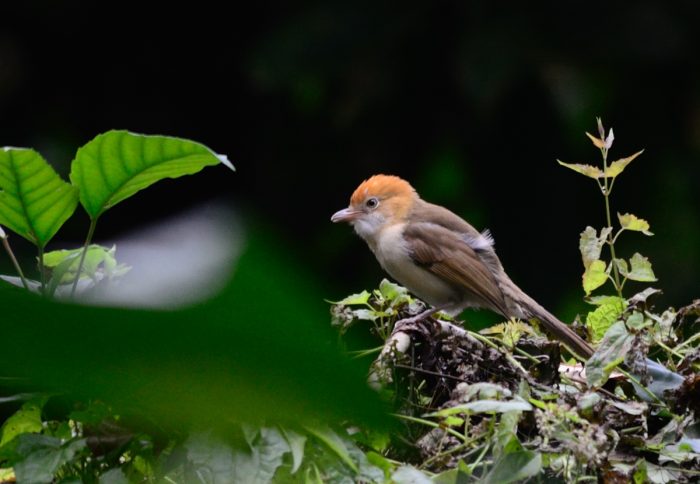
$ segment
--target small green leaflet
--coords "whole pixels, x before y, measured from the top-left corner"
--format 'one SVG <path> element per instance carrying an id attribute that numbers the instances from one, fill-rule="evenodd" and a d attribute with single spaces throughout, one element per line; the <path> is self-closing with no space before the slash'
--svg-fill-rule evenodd
<path id="1" fill-rule="evenodd" d="M 628 213 L 623 215 L 619 213 L 617 215 L 621 226 L 623 230 L 637 231 L 641 232 L 646 235 L 650 236 L 654 234 L 649 231 L 650 227 L 649 223 L 645 220 Z"/>
<path id="2" fill-rule="evenodd" d="M 560 165 L 566 167 L 583 175 L 595 179 L 602 178 L 604 174 L 603 171 L 596 167 L 590 165 L 578 164 L 574 164 L 562 162 L 561 160 L 556 160 Z"/>
<path id="3" fill-rule="evenodd" d="M 604 176 L 608 178 L 616 178 L 619 174 L 623 172 L 627 165 L 637 157 L 642 154 L 644 150 L 641 150 L 636 153 L 628 157 L 617 160 L 613 162 L 609 165 L 605 171 Z"/>
<path id="4" fill-rule="evenodd" d="M 628 269 L 627 263 L 621 259 L 616 259 L 616 263 L 618 263 L 618 269 L 623 277 L 634 281 L 643 282 L 653 282 L 657 280 L 651 266 L 651 264 L 647 258 L 638 253 L 635 253 L 630 260 L 630 268 Z"/>
<path id="5" fill-rule="evenodd" d="M 610 227 L 602 228 L 599 237 L 596 231 L 593 227 L 589 226 L 581 233 L 580 238 L 579 247 L 582 257 L 584 268 L 588 269 L 591 263 L 599 259 L 600 257 L 602 248 L 613 228 Z"/>
<path id="6" fill-rule="evenodd" d="M 594 290 L 603 285 L 607 281 L 608 275 L 605 263 L 600 260 L 594 260 L 589 266 L 584 273 L 582 277 L 584 292 L 588 295 Z"/>
<path id="7" fill-rule="evenodd" d="M 623 172 L 627 165 L 637 157 L 644 152 L 644 149 L 630 156 L 613 161 L 604 171 L 597 167 L 585 164 L 575 164 L 562 162 L 561 160 L 556 160 L 559 164 L 583 175 L 594 179 L 607 178 L 616 178 L 619 174 Z"/>
<path id="8" fill-rule="evenodd" d="M 332 301 L 333 304 L 346 305 L 362 305 L 367 304 L 370 297 L 371 293 L 365 290 L 361 291 L 363 292 L 350 295 L 337 302 Z"/>

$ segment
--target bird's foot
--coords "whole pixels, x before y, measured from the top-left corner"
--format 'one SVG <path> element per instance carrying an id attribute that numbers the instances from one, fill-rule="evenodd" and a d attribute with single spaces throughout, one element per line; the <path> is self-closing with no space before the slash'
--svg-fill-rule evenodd
<path id="1" fill-rule="evenodd" d="M 439 311 L 439 308 L 430 308 L 414 316 L 406 318 L 401 319 L 396 322 L 394 326 L 394 332 L 400 331 L 404 331 L 412 329 L 416 329 L 416 324 L 430 317 Z"/>

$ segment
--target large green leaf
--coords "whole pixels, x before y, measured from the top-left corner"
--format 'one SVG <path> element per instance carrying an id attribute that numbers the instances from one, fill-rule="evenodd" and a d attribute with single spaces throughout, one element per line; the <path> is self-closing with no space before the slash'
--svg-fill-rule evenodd
<path id="1" fill-rule="evenodd" d="M 634 337 L 627 330 L 624 322 L 618 321 L 608 328 L 597 350 L 586 363 L 586 378 L 589 386 L 597 388 L 602 386 L 608 379 L 611 373 L 619 364 L 623 362 L 632 345 Z"/>
<path id="2" fill-rule="evenodd" d="M 233 167 L 226 157 L 215 153 L 204 145 L 184 139 L 162 136 L 141 135 L 122 130 L 113 130 L 98 136 L 79 149 L 72 163 L 70 177 L 72 183 L 80 189 L 80 202 L 93 220 L 97 218 L 109 208 L 156 182 L 166 178 L 176 178 L 186 175 L 197 173 L 205 167 L 222 163 L 232 169 Z"/>
<path id="3" fill-rule="evenodd" d="M 46 300 L 0 281 L 0 333 L 7 337 L 0 358 L 3 375 L 25 378 L 37 389 L 55 390 L 106 402 L 123 413 L 135 412 L 161 422 L 171 422 L 180 426 L 198 422 L 212 427 L 232 421 L 299 423 L 346 420 L 382 426 L 387 410 L 366 383 L 366 365 L 344 357 L 335 343 L 337 335 L 330 326 L 327 306 L 318 296 L 324 292 L 313 282 L 307 270 L 294 261 L 282 247 L 273 247 L 269 239 L 253 235 L 236 265 L 234 277 L 218 297 L 189 308 L 167 311 L 78 306 Z"/>
<path id="4" fill-rule="evenodd" d="M 40 247 L 44 247 L 75 210 L 78 200 L 78 190 L 64 181 L 60 177 L 40 154 L 31 149 L 5 147 L 0 150 L 0 223 Z"/>

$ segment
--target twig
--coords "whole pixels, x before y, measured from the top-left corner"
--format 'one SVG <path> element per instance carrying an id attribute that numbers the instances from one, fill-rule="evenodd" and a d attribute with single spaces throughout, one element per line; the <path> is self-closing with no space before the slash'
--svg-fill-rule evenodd
<path id="1" fill-rule="evenodd" d="M 29 287 L 23 272 L 9 244 L 8 238 L 1 226 L 0 229 L 0 238 L 2 239 L 2 243 L 12 262 L 18 274 L 25 289 L 29 291 Z"/>

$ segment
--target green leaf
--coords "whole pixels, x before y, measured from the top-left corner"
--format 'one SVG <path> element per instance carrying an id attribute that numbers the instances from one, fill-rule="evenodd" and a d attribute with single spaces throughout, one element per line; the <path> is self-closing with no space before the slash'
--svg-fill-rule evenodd
<path id="1" fill-rule="evenodd" d="M 432 480 L 425 473 L 420 470 L 408 465 L 404 465 L 400 467 L 392 474 L 390 482 L 397 484 L 432 484 Z"/>
<path id="2" fill-rule="evenodd" d="M 234 457 L 232 449 L 222 441 L 214 437 L 208 432 L 192 434 L 183 444 L 188 465 L 194 475 L 205 475 L 209 478 L 205 482 L 233 482 L 232 479 L 236 472 L 250 472 L 252 476 L 256 469 L 252 463 L 250 468 L 246 466 L 246 462 L 234 462 L 235 457 L 240 456 L 242 460 L 250 455 L 241 449 Z M 259 482 L 251 478 L 251 482 Z"/>
<path id="3" fill-rule="evenodd" d="M 556 161 L 561 165 L 588 177 L 596 179 L 603 177 L 603 171 L 596 167 L 590 165 L 565 163 L 559 160 Z"/>
<path id="4" fill-rule="evenodd" d="M 384 278 L 380 283 L 379 288 L 380 293 L 386 301 L 393 301 L 400 298 L 408 296 L 408 290 L 402 286 L 391 282 Z"/>
<path id="5" fill-rule="evenodd" d="M 628 279 L 640 282 L 653 282 L 657 280 L 651 266 L 651 264 L 647 258 L 638 253 L 635 253 L 630 260 L 630 269 L 628 271 L 624 263 L 624 272 L 620 266 L 620 273 Z"/>
<path id="6" fill-rule="evenodd" d="M 591 305 L 599 306 L 619 299 L 619 296 L 605 295 L 601 295 L 599 296 L 591 296 L 585 299 Z"/>
<path id="7" fill-rule="evenodd" d="M 0 150 L 0 223 L 41 248 L 46 245 L 75 210 L 78 200 L 78 190 L 63 180 L 59 176 L 40 154 L 30 149 L 5 147 Z"/>
<path id="8" fill-rule="evenodd" d="M 542 455 L 537 452 L 527 450 L 523 450 L 506 454 L 495 463 L 491 471 L 484 478 L 482 482 L 492 484 L 505 484 L 518 481 L 522 481 L 539 474 L 542 468 Z"/>
<path id="9" fill-rule="evenodd" d="M 627 318 L 626 322 L 628 327 L 633 330 L 638 331 L 644 328 L 652 325 L 652 321 L 644 318 L 644 316 L 641 312 L 637 311 L 633 311 Z"/>
<path id="10" fill-rule="evenodd" d="M 0 352 L 0 367 L 5 375 L 22 376 L 17 382 L 2 381 L 8 392 L 31 381 L 34 389 L 49 388 L 88 400 L 98 399 L 110 405 L 118 415 L 138 404 L 140 415 L 157 422 L 182 427 L 229 422 L 267 422 L 271 424 L 348 421 L 384 428 L 390 425 L 385 415 L 387 405 L 366 385 L 366 363 L 348 358 L 337 345 L 337 333 L 329 324 L 327 306 L 317 299 L 324 290 L 305 266 L 298 263 L 278 241 L 279 235 L 250 231 L 245 250 L 236 262 L 234 276 L 218 296 L 188 308 L 167 311 L 84 306 L 54 302 L 0 283 L 0 332 L 11 337 Z"/>
<path id="11" fill-rule="evenodd" d="M 503 413 L 513 411 L 528 411 L 532 410 L 532 405 L 526 401 L 517 399 L 508 401 L 492 400 L 479 400 L 458 405 L 437 411 L 427 415 L 430 416 L 445 417 L 459 413 L 489 413 L 487 412 Z"/>
<path id="12" fill-rule="evenodd" d="M 644 150 L 640 150 L 640 151 L 628 157 L 617 160 L 611 163 L 604 172 L 604 176 L 607 178 L 614 178 L 624 171 L 627 165 L 637 157 L 642 154 Z"/>
<path id="13" fill-rule="evenodd" d="M 73 459 L 77 453 L 87 447 L 85 439 L 74 440 L 63 444 L 61 439 L 35 434 L 21 435 L 17 450 L 22 455 L 27 455 L 24 459 L 15 464 L 14 468 L 18 482 L 45 483 L 53 482 L 54 475 L 59 468 Z"/>
<path id="14" fill-rule="evenodd" d="M 624 359 L 632 344 L 633 336 L 628 333 L 623 321 L 618 321 L 611 326 L 605 334 L 598 348 L 586 364 L 586 376 L 589 386 L 597 388 L 603 385 L 608 379 L 611 373 Z"/>
<path id="15" fill-rule="evenodd" d="M 382 455 L 376 452 L 372 451 L 368 451 L 366 454 L 367 459 L 370 464 L 377 467 L 383 471 L 386 477 L 388 477 L 394 468 L 394 464 L 388 459 Z"/>
<path id="16" fill-rule="evenodd" d="M 581 234 L 580 237 L 579 247 L 582 257 L 584 268 L 588 269 L 591 264 L 600 258 L 602 247 L 607 239 L 613 228 L 607 227 L 602 229 L 599 236 L 593 227 L 588 226 Z"/>
<path id="17" fill-rule="evenodd" d="M 249 442 L 250 447 L 247 452 L 239 451 L 233 454 L 234 475 L 230 476 L 222 475 L 224 482 L 233 477 L 232 482 L 245 482 L 253 484 L 266 484 L 272 481 L 275 474 L 282 464 L 284 455 L 291 451 L 288 442 L 277 428 L 263 427 L 253 433 L 254 439 Z"/>
<path id="18" fill-rule="evenodd" d="M 141 135 L 121 130 L 113 130 L 98 136 L 79 149 L 72 163 L 70 177 L 72 183 L 80 189 L 80 202 L 94 221 L 106 210 L 152 184 L 166 178 L 174 178 L 196 173 L 206 167 L 222 163 L 233 170 L 233 167 L 225 156 L 216 154 L 204 145 L 189 140 L 164 136 Z"/>
<path id="19" fill-rule="evenodd" d="M 292 466 L 291 473 L 294 474 L 299 468 L 301 466 L 304 455 L 304 450 L 307 437 L 284 427 L 279 430 L 281 430 L 292 454 Z"/>
<path id="20" fill-rule="evenodd" d="M 130 484 L 128 479 L 121 468 L 113 468 L 100 475 L 99 480 L 99 484 Z"/>
<path id="21" fill-rule="evenodd" d="M 310 426 L 305 429 L 312 435 L 322 442 L 355 473 L 359 473 L 359 468 L 352 458 L 344 442 L 337 434 L 327 427 L 310 427 Z"/>
<path id="22" fill-rule="evenodd" d="M 111 278 L 123 275 L 131 268 L 123 264 L 118 264 L 115 256 L 116 246 L 109 248 L 92 243 L 88 248 L 81 273 L 81 278 L 88 278 L 98 281 L 104 277 Z M 52 270 L 52 275 L 47 288 L 47 293 L 52 296 L 60 284 L 73 284 L 83 249 L 79 249 L 50 251 L 44 254 L 44 265 Z"/>
<path id="23" fill-rule="evenodd" d="M 626 303 L 624 299 L 616 296 L 608 296 L 605 302 L 601 304 L 593 311 L 589 312 L 586 318 L 586 325 L 592 338 L 593 342 L 597 342 L 601 340 L 611 325 L 617 321 L 625 309 Z"/>
<path id="24" fill-rule="evenodd" d="M 649 223 L 646 220 L 639 218 L 632 214 L 628 213 L 623 215 L 618 213 L 618 217 L 621 227 L 626 230 L 637 231 L 641 232 L 649 236 L 653 235 L 653 233 L 649 231 L 650 227 Z"/>
<path id="25" fill-rule="evenodd" d="M 0 447 L 2 447 L 20 434 L 41 432 L 43 428 L 41 417 L 41 411 L 47 399 L 41 398 L 28 401 L 23 404 L 21 408 L 9 417 L 0 428 Z"/>
<path id="26" fill-rule="evenodd" d="M 607 281 L 608 275 L 606 271 L 606 266 L 604 262 L 600 260 L 596 260 L 591 263 L 584 273 L 582 277 L 584 292 L 588 295 L 594 290 L 603 285 Z"/>
<path id="27" fill-rule="evenodd" d="M 361 293 L 353 294 L 348 296 L 341 300 L 336 302 L 332 302 L 333 304 L 346 305 L 363 305 L 367 303 L 371 295 L 371 293 L 364 289 Z"/>

